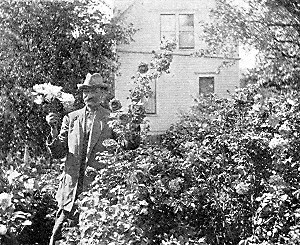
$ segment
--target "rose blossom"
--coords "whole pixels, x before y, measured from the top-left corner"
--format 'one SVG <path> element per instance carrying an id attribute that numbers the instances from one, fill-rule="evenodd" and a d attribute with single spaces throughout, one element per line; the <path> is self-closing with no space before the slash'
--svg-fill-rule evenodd
<path id="1" fill-rule="evenodd" d="M 114 112 L 122 108 L 121 102 L 120 101 L 116 99 L 112 99 L 109 103 L 110 108 L 112 112 Z"/>
<path id="2" fill-rule="evenodd" d="M 4 192 L 0 194 L 0 205 L 1 209 L 6 210 L 11 204 L 12 195 L 8 193 L 7 193 Z"/>
<path id="3" fill-rule="evenodd" d="M 242 183 L 237 184 L 235 187 L 236 192 L 241 195 L 246 194 L 248 193 L 246 192 L 248 192 L 250 188 L 250 184 L 248 183 L 240 182 Z"/>
<path id="4" fill-rule="evenodd" d="M 0 225 L 0 235 L 5 235 L 7 233 L 7 229 L 5 225 L 1 224 Z"/>
<path id="5" fill-rule="evenodd" d="M 269 147 L 272 149 L 275 149 L 277 147 L 283 146 L 287 144 L 288 144 L 288 140 L 287 139 L 283 139 L 280 135 L 276 135 L 274 138 L 273 137 L 269 143 Z"/>

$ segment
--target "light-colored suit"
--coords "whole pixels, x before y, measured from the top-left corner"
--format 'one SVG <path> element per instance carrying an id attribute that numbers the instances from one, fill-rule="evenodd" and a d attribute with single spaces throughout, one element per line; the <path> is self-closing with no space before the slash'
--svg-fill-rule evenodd
<path id="1" fill-rule="evenodd" d="M 97 169 L 101 168 L 100 164 L 95 159 L 97 152 L 101 152 L 105 150 L 105 148 L 102 143 L 105 139 L 114 138 L 113 131 L 108 125 L 110 111 L 102 107 L 96 111 L 92 127 L 86 147 L 84 138 L 85 134 L 86 107 L 70 113 L 63 118 L 61 130 L 58 136 L 50 142 L 48 142 L 48 147 L 51 153 L 54 158 L 62 158 L 66 157 L 64 172 L 60 184 L 56 197 L 58 203 L 59 209 L 65 210 L 70 212 L 73 206 L 78 185 L 80 166 L 82 162 L 86 166 L 90 166 Z M 84 189 L 88 185 L 90 180 L 85 177 L 83 184 Z M 85 147 L 86 149 L 86 158 L 82 159 L 85 154 Z"/>

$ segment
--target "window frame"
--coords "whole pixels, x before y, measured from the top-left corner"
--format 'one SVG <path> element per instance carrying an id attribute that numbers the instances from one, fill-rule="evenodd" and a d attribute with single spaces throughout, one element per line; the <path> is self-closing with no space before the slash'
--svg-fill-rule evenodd
<path id="1" fill-rule="evenodd" d="M 195 15 L 193 14 L 184 14 L 180 13 L 179 15 L 178 13 L 178 48 L 181 49 L 195 49 Z M 193 45 L 191 46 L 180 46 L 180 41 L 181 33 L 192 33 L 193 39 Z M 183 27 L 181 27 L 180 22 L 180 16 L 186 16 L 188 15 L 192 15 L 193 17 L 193 26 L 191 27 L 187 26 Z"/>
<path id="2" fill-rule="evenodd" d="M 204 75 L 205 74 L 201 75 L 203 74 L 199 75 L 197 81 L 198 79 L 198 95 L 201 96 L 201 94 L 204 96 L 207 96 L 211 94 L 215 94 L 215 85 L 216 77 L 213 75 L 210 74 Z M 203 78 L 212 78 L 213 80 L 213 92 L 211 92 L 207 94 L 201 93 L 200 92 L 200 79 Z"/>
<path id="3" fill-rule="evenodd" d="M 173 40 L 177 42 L 177 31 L 176 33 L 177 27 L 176 14 L 172 13 L 162 13 L 164 14 L 160 14 L 160 42 L 162 42 L 163 37 L 162 33 L 167 31 L 163 31 L 162 28 L 162 16 L 166 16 L 166 15 L 170 16 L 174 16 L 175 21 L 174 30 L 175 40 Z M 169 32 L 171 32 L 170 30 Z"/>
<path id="4" fill-rule="evenodd" d="M 175 31 L 174 29 L 175 35 L 175 41 L 177 45 L 177 50 L 193 50 L 196 48 L 195 31 L 196 16 L 195 12 L 191 12 L 187 11 L 183 12 L 175 12 L 169 11 L 171 12 L 161 12 L 159 16 L 160 26 L 160 43 L 162 43 L 163 36 L 162 35 L 162 20 L 161 16 L 164 15 L 174 15 L 175 17 Z M 179 36 L 180 38 L 180 32 L 189 32 L 185 30 L 180 31 L 180 15 L 192 15 L 193 17 L 193 32 L 192 30 L 193 36 L 193 47 L 180 47 Z"/>

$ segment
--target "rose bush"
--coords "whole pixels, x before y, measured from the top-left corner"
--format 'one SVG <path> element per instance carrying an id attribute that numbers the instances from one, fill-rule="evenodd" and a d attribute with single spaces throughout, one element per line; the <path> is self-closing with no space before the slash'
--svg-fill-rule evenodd
<path id="1" fill-rule="evenodd" d="M 165 55 L 154 55 L 153 63 L 159 66 L 142 64 L 135 78 L 135 82 L 140 85 L 130 93 L 131 104 L 128 111 L 124 112 L 118 100 L 111 100 L 111 126 L 119 137 L 118 141 L 110 140 L 103 142 L 108 151 L 98 155 L 98 160 L 103 169 L 98 171 L 89 167 L 86 171 L 86 175 L 95 179 L 89 191 L 82 193 L 78 201 L 80 212 L 79 226 L 70 227 L 67 223 L 63 231 L 65 239 L 61 244 L 225 244 L 284 244 L 295 245 L 299 243 L 300 235 L 299 177 L 300 123 L 300 104 L 298 91 L 283 92 L 257 84 L 239 90 L 226 100 L 215 96 L 201 97 L 195 100 L 195 106 L 164 134 L 162 145 L 156 146 L 147 145 L 147 141 L 143 141 L 138 149 L 124 152 L 120 144 L 137 125 L 144 122 L 145 114 L 142 99 L 151 92 L 147 86 L 149 79 L 160 75 L 162 70 L 158 69 L 163 63 L 165 68 L 170 66 L 156 59 L 171 60 L 171 53 Z M 45 165 L 32 160 L 30 167 L 17 158 L 8 157 L 2 165 L 0 199 L 2 205 L 0 231 L 3 240 L 8 234 L 22 244 L 31 244 L 26 239 L 37 233 L 40 222 L 52 224 L 54 211 L 53 190 L 43 190 L 43 183 L 48 183 L 52 186 L 57 186 L 56 179 L 49 174 L 59 175 L 59 169 L 40 168 Z M 39 241 L 42 245 L 51 231 L 49 224 L 47 232 L 43 231 L 44 237 Z M 44 210 L 41 214 L 37 210 Z"/>
<path id="2" fill-rule="evenodd" d="M 197 105 L 187 114 L 183 116 L 182 120 L 168 131 L 164 138 L 164 145 L 175 155 L 201 167 L 201 171 L 199 172 L 212 193 L 208 198 L 213 201 L 220 212 L 221 216 L 212 213 L 214 228 L 206 235 L 211 244 L 297 244 L 298 234 L 298 215 L 299 203 L 298 199 L 299 181 L 299 137 L 299 125 L 300 113 L 299 94 L 296 90 L 285 93 L 259 85 L 252 85 L 235 93 L 229 100 L 214 97 L 199 99 Z"/>
<path id="3" fill-rule="evenodd" d="M 211 205 L 204 200 L 205 192 L 194 185 L 199 182 L 186 164 L 176 157 L 170 157 L 170 152 L 166 149 L 147 146 L 133 151 L 121 152 L 114 154 L 103 153 L 98 155 L 98 161 L 104 167 L 99 171 L 95 173 L 96 177 L 91 189 L 83 194 L 79 200 L 80 208 L 80 221 L 79 228 L 67 228 L 67 236 L 64 244 L 70 244 L 71 240 L 77 244 L 157 244 L 163 242 L 170 245 L 172 241 L 177 241 L 181 244 L 188 242 L 200 242 L 197 244 L 205 244 L 204 233 L 206 223 L 204 206 Z"/>
<path id="4" fill-rule="evenodd" d="M 299 92 L 282 93 L 257 84 L 231 94 L 231 99 L 221 99 L 214 96 L 197 99 L 195 106 L 163 136 L 163 145 L 157 146 L 141 145 L 137 150 L 125 152 L 121 151 L 99 154 L 98 161 L 104 167 L 99 171 L 93 172 L 96 177 L 90 190 L 82 194 L 79 204 L 81 210 L 79 227 L 69 230 L 65 244 L 72 242 L 84 244 L 235 244 L 298 244 L 299 240 L 300 195 L 299 186 L 299 128 L 300 113 Z"/>
<path id="5" fill-rule="evenodd" d="M 25 164 L 20 156 L 16 155 L 10 156 L 0 161 L 1 168 L 0 173 L 0 238 L 1 244 L 48 244 L 51 235 L 52 227 L 54 220 L 54 213 L 56 208 L 56 204 L 54 200 L 55 188 L 58 183 L 57 177 L 60 169 L 54 165 L 51 167 L 44 158 L 30 159 L 29 163 Z"/>
<path id="6" fill-rule="evenodd" d="M 141 62 L 137 70 L 136 74 L 132 77 L 134 86 L 133 90 L 129 90 L 129 104 L 128 108 L 123 108 L 119 100 L 114 98 L 110 100 L 109 105 L 111 112 L 109 124 L 117 137 L 118 148 L 124 146 L 124 142 L 128 142 L 125 144 L 131 144 L 136 141 L 135 139 L 139 138 L 144 142 L 147 138 L 147 134 L 149 130 L 149 125 L 146 116 L 145 101 L 151 96 L 153 92 L 150 85 L 152 81 L 159 78 L 163 73 L 168 73 L 173 57 L 173 51 L 175 47 L 175 44 L 168 41 L 162 44 L 160 52 L 153 52 L 153 57 L 149 63 Z"/>

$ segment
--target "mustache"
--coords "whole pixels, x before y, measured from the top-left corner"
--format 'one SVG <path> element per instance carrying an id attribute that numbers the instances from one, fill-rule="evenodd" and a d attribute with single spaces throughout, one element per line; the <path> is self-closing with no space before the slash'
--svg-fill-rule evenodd
<path id="1" fill-rule="evenodd" d="M 102 102 L 103 100 L 103 98 L 101 98 L 93 96 L 88 96 L 83 98 L 83 102 L 86 104 L 93 103 L 93 104 L 96 103 L 97 103 L 97 104 Z"/>

